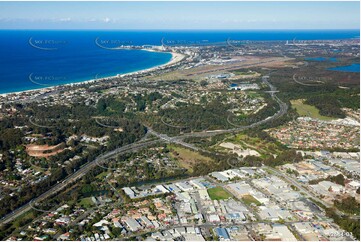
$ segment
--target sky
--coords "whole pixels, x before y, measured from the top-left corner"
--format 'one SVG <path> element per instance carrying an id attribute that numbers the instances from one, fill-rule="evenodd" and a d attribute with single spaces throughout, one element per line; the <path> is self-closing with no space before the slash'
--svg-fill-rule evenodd
<path id="1" fill-rule="evenodd" d="M 346 2 L 307 2 L 0 2 L 0 29 L 133 29 L 254 29 L 360 29 L 360 1 Z"/>

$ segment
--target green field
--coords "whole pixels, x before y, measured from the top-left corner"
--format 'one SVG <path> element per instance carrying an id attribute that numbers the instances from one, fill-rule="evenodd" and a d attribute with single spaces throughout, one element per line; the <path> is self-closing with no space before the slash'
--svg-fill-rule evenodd
<path id="1" fill-rule="evenodd" d="M 297 100 L 290 100 L 291 104 L 292 104 L 292 108 L 295 108 L 297 112 L 300 116 L 304 116 L 313 118 L 326 121 L 333 120 L 334 118 L 323 116 L 319 114 L 319 111 L 316 107 L 309 105 L 303 103 L 303 100 L 299 99 Z"/>
<path id="2" fill-rule="evenodd" d="M 224 200 L 229 198 L 233 196 L 221 187 L 215 187 L 207 190 L 207 191 L 209 195 L 212 200 Z"/>
<path id="3" fill-rule="evenodd" d="M 86 198 L 81 199 L 79 203 L 77 204 L 84 207 L 85 208 L 89 208 L 93 206 L 94 206 L 94 204 L 90 197 L 86 197 Z"/>
<path id="4" fill-rule="evenodd" d="M 192 166 L 199 161 L 208 162 L 212 161 L 212 159 L 208 157 L 204 156 L 197 152 L 195 152 L 185 148 L 173 145 L 168 145 L 169 150 L 170 148 L 171 153 L 171 157 L 175 158 L 176 159 L 179 166 L 184 168 L 188 170 L 191 174 L 193 171 Z"/>
<path id="5" fill-rule="evenodd" d="M 269 155 L 273 154 L 278 155 L 283 152 L 284 148 L 279 143 L 275 142 L 270 142 L 266 140 L 256 137 L 252 137 L 246 134 L 241 133 L 234 136 L 230 136 L 230 138 L 226 138 L 223 142 L 231 142 L 231 143 L 240 145 L 243 149 L 249 149 L 254 150 L 260 153 L 261 157 L 264 158 L 268 155 Z M 221 148 L 217 147 L 216 147 L 218 150 L 222 150 Z M 227 151 L 227 149 L 223 149 L 226 151 Z"/>
<path id="6" fill-rule="evenodd" d="M 251 91 L 246 91 L 246 94 L 250 97 L 248 98 L 252 98 L 252 99 L 261 97 L 261 94 L 259 92 Z"/>
<path id="7" fill-rule="evenodd" d="M 103 180 L 109 173 L 110 172 L 106 171 L 104 172 L 103 172 L 96 176 L 97 179 Z"/>
<path id="8" fill-rule="evenodd" d="M 258 74 L 257 72 L 253 71 L 248 71 L 236 70 L 231 72 L 235 73 L 233 74 L 240 75 L 254 75 Z"/>
<path id="9" fill-rule="evenodd" d="M 259 201 L 252 196 L 250 195 L 246 195 L 242 197 L 242 202 L 247 205 L 251 205 L 253 203 L 257 205 L 258 206 L 262 205 L 261 204 Z"/>

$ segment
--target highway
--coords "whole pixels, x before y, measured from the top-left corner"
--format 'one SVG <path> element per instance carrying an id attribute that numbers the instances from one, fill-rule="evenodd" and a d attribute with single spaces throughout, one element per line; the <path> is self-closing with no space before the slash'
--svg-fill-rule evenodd
<path id="1" fill-rule="evenodd" d="M 249 125 L 242 126 L 238 126 L 232 129 L 218 130 L 195 132 L 184 134 L 175 138 L 179 139 L 182 139 L 192 137 L 207 137 L 221 134 L 228 133 L 237 132 L 252 128 L 259 126 L 276 119 L 282 116 L 287 113 L 288 105 L 285 103 L 277 97 L 275 93 L 276 93 L 277 89 L 265 79 L 263 79 L 263 82 L 269 86 L 271 92 L 269 92 L 273 100 L 274 100 L 278 103 L 280 108 L 278 112 L 271 116 L 263 120 L 253 123 Z"/>
<path id="2" fill-rule="evenodd" d="M 160 140 L 152 140 L 150 141 L 142 141 L 134 143 L 118 148 L 103 155 L 98 156 L 95 160 L 84 165 L 78 170 L 63 180 L 62 182 L 55 185 L 50 189 L 36 198 L 3 217 L 0 221 L 0 225 L 10 222 L 17 217 L 24 213 L 28 211 L 32 208 L 31 204 L 38 203 L 43 200 L 61 191 L 70 184 L 76 181 L 82 177 L 88 172 L 99 164 L 103 163 L 107 160 L 115 155 L 134 151 L 157 143 Z"/>
<path id="3" fill-rule="evenodd" d="M 153 145 L 163 140 L 164 141 L 181 145 L 194 150 L 201 150 L 193 145 L 183 141 L 184 138 L 195 137 L 207 137 L 220 134 L 236 132 L 255 127 L 261 125 L 278 118 L 285 114 L 287 111 L 287 104 L 283 103 L 275 94 L 276 88 L 272 85 L 263 77 L 263 82 L 269 86 L 271 91 L 270 94 L 273 99 L 276 100 L 280 107 L 280 110 L 272 116 L 258 122 L 246 126 L 242 126 L 226 130 L 220 130 L 196 132 L 189 133 L 174 137 L 170 137 L 165 134 L 160 134 L 150 129 L 149 128 L 148 133 L 152 134 L 159 138 L 159 140 L 142 140 L 116 149 L 99 156 L 94 160 L 84 165 L 74 173 L 67 177 L 60 183 L 56 184 L 47 191 L 39 196 L 0 219 L 0 225 L 5 224 L 10 222 L 22 214 L 28 211 L 32 208 L 30 203 L 37 203 L 61 191 L 70 184 L 76 181 L 82 177 L 88 172 L 96 166 L 98 166 L 106 161 L 113 156 L 128 152 L 132 152 L 145 147 Z"/>

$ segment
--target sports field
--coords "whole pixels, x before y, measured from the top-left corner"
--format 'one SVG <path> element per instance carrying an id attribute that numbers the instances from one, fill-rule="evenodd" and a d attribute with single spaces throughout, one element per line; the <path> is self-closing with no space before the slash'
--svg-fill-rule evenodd
<path id="1" fill-rule="evenodd" d="M 209 195 L 212 200 L 224 200 L 229 198 L 233 196 L 230 194 L 225 190 L 221 187 L 215 187 L 207 190 L 207 191 Z"/>

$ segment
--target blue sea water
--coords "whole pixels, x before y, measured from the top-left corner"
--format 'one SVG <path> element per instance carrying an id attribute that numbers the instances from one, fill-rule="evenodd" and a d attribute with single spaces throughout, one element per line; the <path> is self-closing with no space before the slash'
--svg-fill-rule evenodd
<path id="1" fill-rule="evenodd" d="M 335 71 L 348 72 L 352 72 L 359 73 L 360 71 L 360 64 L 354 63 L 356 64 L 352 64 L 347 66 L 341 66 L 327 69 L 330 70 Z"/>
<path id="2" fill-rule="evenodd" d="M 337 62 L 337 58 L 332 57 L 328 58 L 322 57 L 312 57 L 308 58 L 305 58 L 306 61 L 313 61 L 322 62 L 326 61 L 333 62 Z"/>
<path id="3" fill-rule="evenodd" d="M 138 50 L 114 50 L 113 48 L 122 45 L 198 45 L 216 43 L 223 43 L 230 40 L 235 41 L 258 40 L 301 40 L 342 39 L 359 38 L 360 34 L 359 30 L 288 30 L 222 31 L 210 31 L 206 30 L 196 31 L 148 31 L 142 30 L 136 31 L 72 30 L 0 30 L 0 93 L 4 93 L 34 89 L 62 84 L 71 83 L 132 72 L 164 64 L 171 59 L 171 54 Z"/>
<path id="4" fill-rule="evenodd" d="M 322 62 L 328 60 L 326 58 L 322 57 L 313 57 L 309 58 L 305 58 L 306 61 L 315 61 Z"/>

